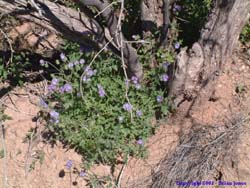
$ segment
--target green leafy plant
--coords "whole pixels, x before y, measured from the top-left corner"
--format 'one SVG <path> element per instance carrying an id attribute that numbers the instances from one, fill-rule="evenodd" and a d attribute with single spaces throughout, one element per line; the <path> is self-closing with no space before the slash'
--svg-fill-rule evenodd
<path id="1" fill-rule="evenodd" d="M 29 58 L 27 56 L 27 52 L 22 52 L 18 54 L 14 54 L 13 57 L 0 57 L 0 82 L 9 81 L 11 80 L 12 84 L 15 85 L 21 85 L 24 83 L 24 79 L 25 75 L 24 70 L 27 70 L 30 65 L 31 65 L 30 62 Z"/>
<path id="2" fill-rule="evenodd" d="M 59 60 L 56 61 L 61 67 L 58 73 L 53 75 L 53 79 L 48 87 L 49 95 L 48 99 L 48 104 L 42 99 L 41 104 L 45 112 L 49 114 L 48 126 L 51 131 L 55 133 L 57 139 L 75 148 L 78 152 L 82 154 L 88 165 L 98 162 L 111 164 L 116 162 L 119 157 L 123 157 L 127 155 L 144 156 L 145 151 L 144 144 L 147 138 L 155 132 L 156 125 L 151 124 L 156 111 L 160 112 L 164 117 L 168 112 L 168 103 L 167 99 L 164 95 L 164 86 L 168 80 L 168 76 L 166 73 L 168 63 L 159 62 L 159 66 L 155 68 L 148 67 L 148 63 L 144 62 L 145 74 L 144 81 L 139 83 L 138 78 L 134 77 L 126 80 L 120 60 L 108 52 L 101 54 L 91 63 L 90 63 L 96 53 L 83 53 L 79 51 L 79 46 L 72 43 L 66 45 L 65 49 L 66 55 L 62 53 Z M 169 53 L 166 59 L 173 59 Z M 142 60 L 146 58 L 141 57 Z"/>
<path id="3" fill-rule="evenodd" d="M 243 44 L 247 44 L 248 43 L 249 45 L 250 39 L 250 23 L 249 23 L 246 25 L 245 26 L 242 31 L 240 35 L 240 40 Z"/>

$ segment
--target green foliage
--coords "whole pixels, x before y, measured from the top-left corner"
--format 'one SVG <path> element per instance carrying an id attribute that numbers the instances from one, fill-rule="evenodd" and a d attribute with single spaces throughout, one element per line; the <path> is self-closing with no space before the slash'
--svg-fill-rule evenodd
<path id="1" fill-rule="evenodd" d="M 79 52 L 79 47 L 69 42 L 64 49 L 67 54 L 66 59 L 56 61 L 61 67 L 58 74 L 53 75 L 54 81 L 57 79 L 56 88 L 53 88 L 53 82 L 49 85 L 52 89 L 49 99 L 49 111 L 52 111 L 52 104 L 56 103 L 54 110 L 59 112 L 59 123 L 53 121 L 53 115 L 50 114 L 51 118 L 48 128 L 56 134 L 56 138 L 73 147 L 80 153 L 81 153 L 89 165 L 95 162 L 108 163 L 108 164 L 116 162 L 117 157 L 123 157 L 127 155 L 144 156 L 145 150 L 142 144 L 137 143 L 138 140 L 146 141 L 147 138 L 154 133 L 156 127 L 151 123 L 156 111 L 166 116 L 168 109 L 167 99 L 163 97 L 164 93 L 163 87 L 164 83 L 160 81 L 160 76 L 165 71 L 162 66 L 153 69 L 149 67 L 145 57 L 140 57 L 144 63 L 145 77 L 142 83 L 136 84 L 130 80 L 127 93 L 124 74 L 120 60 L 110 53 L 105 53 L 98 56 L 91 66 L 90 63 L 96 53 L 83 53 Z M 90 69 L 94 72 L 89 81 L 81 81 L 88 73 Z M 124 104 L 128 103 L 127 98 L 133 107 L 131 112 L 124 110 Z M 100 86 L 105 90 L 105 96 L 100 96 Z M 69 86 L 69 92 L 63 90 L 65 84 L 70 85 L 72 89 Z M 162 96 L 162 101 L 157 103 L 156 96 Z M 165 59 L 172 59 L 169 53 Z M 84 59 L 86 64 L 80 64 Z"/>
<path id="2" fill-rule="evenodd" d="M 7 81 L 7 80 L 11 81 L 13 85 L 22 85 L 24 82 L 25 75 L 24 70 L 28 70 L 27 69 L 30 65 L 30 61 L 28 57 L 26 56 L 28 55 L 27 52 L 22 52 L 19 54 L 13 54 L 13 57 L 9 56 L 4 56 L 0 57 L 0 82 Z"/>
<path id="3" fill-rule="evenodd" d="M 244 44 L 248 44 L 249 46 L 250 38 L 250 21 L 249 23 L 245 25 L 240 35 L 240 41 Z"/>
<path id="4" fill-rule="evenodd" d="M 0 151 L 0 159 L 4 158 L 4 150 L 2 148 Z"/>
<path id="5" fill-rule="evenodd" d="M 182 11 L 179 13 L 177 13 L 177 19 L 179 20 L 180 24 L 180 38 L 182 38 L 184 42 L 184 45 L 188 45 L 189 46 L 199 39 L 200 35 L 200 32 L 206 21 L 210 10 L 211 10 L 212 4 L 212 0 L 181 0 L 177 3 L 182 6 Z"/>

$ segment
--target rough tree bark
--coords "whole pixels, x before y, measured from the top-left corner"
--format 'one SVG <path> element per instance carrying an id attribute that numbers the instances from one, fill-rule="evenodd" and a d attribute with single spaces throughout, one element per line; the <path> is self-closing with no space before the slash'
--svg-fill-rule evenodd
<path id="1" fill-rule="evenodd" d="M 239 34 L 249 18 L 250 6 L 250 0 L 216 0 L 211 13 L 205 26 L 201 33 L 201 36 L 199 41 L 193 44 L 192 48 L 188 52 L 186 48 L 182 49 L 177 58 L 176 69 L 171 83 L 169 92 L 170 96 L 174 97 L 174 104 L 179 107 L 183 101 L 188 100 L 192 106 L 199 106 L 197 104 L 205 100 L 208 100 L 213 92 L 213 88 L 216 82 L 216 78 L 223 68 L 224 64 L 232 61 L 232 53 L 237 45 Z"/>
<path id="2" fill-rule="evenodd" d="M 193 44 L 192 48 L 187 52 L 187 48 L 182 49 L 177 58 L 176 70 L 170 86 L 169 94 L 173 96 L 175 105 L 182 109 L 183 101 L 188 100 L 188 107 L 185 112 L 177 112 L 178 115 L 188 115 L 192 121 L 192 110 L 197 110 L 202 105 L 203 101 L 208 101 L 212 94 L 217 81 L 217 77 L 223 69 L 225 64 L 232 62 L 233 51 L 237 46 L 239 34 L 249 18 L 250 6 L 250 0 L 215 0 L 214 2 L 213 9 L 204 28 L 201 32 L 200 40 Z M 195 177 L 199 180 L 207 179 L 210 173 L 200 170 L 199 173 L 194 174 L 192 170 L 196 164 L 184 154 L 192 156 L 193 155 L 197 156 L 200 151 L 197 149 L 189 150 L 189 153 L 185 153 L 181 150 L 177 148 L 175 152 L 170 156 L 166 157 L 163 162 L 159 165 L 158 170 L 153 175 L 153 182 L 150 187 L 153 188 L 170 188 L 181 187 L 175 183 L 178 181 L 191 181 Z M 192 140 L 198 134 L 196 130 L 192 130 L 194 134 L 188 135 L 188 139 Z M 196 144 L 205 137 L 202 136 L 191 145 Z M 216 171 L 215 166 L 211 165 L 210 172 Z M 210 134 L 208 129 L 204 129 L 206 135 Z M 188 184 L 182 187 L 189 187 Z M 180 144 L 186 145 L 182 141 Z M 223 146 L 226 146 L 225 142 Z"/>

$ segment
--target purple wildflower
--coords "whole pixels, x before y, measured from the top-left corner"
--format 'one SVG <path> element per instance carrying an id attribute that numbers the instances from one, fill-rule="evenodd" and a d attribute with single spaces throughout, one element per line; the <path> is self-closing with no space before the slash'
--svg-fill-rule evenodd
<path id="1" fill-rule="evenodd" d="M 46 61 L 42 59 L 41 58 L 39 62 L 41 66 L 44 66 L 46 63 Z"/>
<path id="2" fill-rule="evenodd" d="M 137 142 L 138 145 L 143 145 L 144 143 L 142 139 L 138 139 Z"/>
<path id="3" fill-rule="evenodd" d="M 138 82 L 138 78 L 136 76 L 132 76 L 131 81 L 135 84 L 139 83 Z"/>
<path id="4" fill-rule="evenodd" d="M 162 80 L 160 81 L 167 82 L 169 80 L 169 76 L 166 74 L 162 74 L 160 78 Z"/>
<path id="5" fill-rule="evenodd" d="M 137 116 L 140 117 L 141 117 L 143 113 L 142 112 L 141 110 L 137 110 L 136 113 Z"/>
<path id="6" fill-rule="evenodd" d="M 48 108 L 48 104 L 41 98 L 40 99 L 40 106 L 44 108 Z"/>
<path id="7" fill-rule="evenodd" d="M 57 89 L 56 85 L 51 84 L 49 85 L 48 86 L 47 90 L 48 88 L 48 92 L 50 92 L 50 93 L 56 90 Z"/>
<path id="8" fill-rule="evenodd" d="M 96 72 L 96 70 L 91 69 L 88 65 L 85 69 L 86 75 L 89 77 L 93 76 Z"/>
<path id="9" fill-rule="evenodd" d="M 159 94 L 156 98 L 157 102 L 159 103 L 163 102 L 163 98 L 164 100 L 163 96 L 159 96 Z"/>
<path id="10" fill-rule="evenodd" d="M 68 170 L 72 168 L 71 167 L 73 166 L 73 161 L 72 160 L 68 160 L 66 164 L 66 167 Z"/>
<path id="11" fill-rule="evenodd" d="M 100 97 L 104 97 L 106 93 L 105 92 L 105 91 L 101 85 L 98 85 L 98 93 Z"/>
<path id="12" fill-rule="evenodd" d="M 133 109 L 131 108 L 133 108 L 131 104 L 127 103 L 126 103 L 123 105 L 123 109 L 129 112 Z"/>
<path id="13" fill-rule="evenodd" d="M 79 63 L 82 65 L 86 62 L 85 61 L 84 59 L 80 59 Z"/>
<path id="14" fill-rule="evenodd" d="M 62 61 L 66 60 L 66 57 L 64 53 L 62 53 L 60 54 L 60 58 Z"/>
<path id="15" fill-rule="evenodd" d="M 180 47 L 180 42 L 179 44 L 178 42 L 174 44 L 175 49 L 179 49 Z"/>
<path id="16" fill-rule="evenodd" d="M 51 82 L 51 86 L 52 85 L 56 86 L 59 82 L 59 80 L 55 78 L 53 78 Z"/>
<path id="17" fill-rule="evenodd" d="M 67 83 L 62 87 L 64 87 L 64 91 L 68 93 L 72 92 L 72 90 L 73 90 L 71 85 Z"/>
<path id="18" fill-rule="evenodd" d="M 91 79 L 87 76 L 83 76 L 82 80 L 85 82 L 91 81 L 89 80 Z"/>
<path id="19" fill-rule="evenodd" d="M 86 172 L 82 170 L 79 174 L 80 177 L 84 177 L 88 174 Z"/>
<path id="20" fill-rule="evenodd" d="M 124 121 L 124 117 L 123 116 L 119 116 L 118 119 L 119 123 L 122 123 Z"/>
<path id="21" fill-rule="evenodd" d="M 55 111 L 51 111 L 50 113 L 50 117 L 53 119 L 55 119 L 55 120 L 59 118 L 59 113 Z"/>
<path id="22" fill-rule="evenodd" d="M 70 62 L 67 66 L 69 67 L 67 68 L 71 68 L 74 67 L 74 63 Z"/>
<path id="23" fill-rule="evenodd" d="M 179 5 L 175 4 L 173 10 L 176 11 L 181 11 L 182 9 L 183 8 Z"/>

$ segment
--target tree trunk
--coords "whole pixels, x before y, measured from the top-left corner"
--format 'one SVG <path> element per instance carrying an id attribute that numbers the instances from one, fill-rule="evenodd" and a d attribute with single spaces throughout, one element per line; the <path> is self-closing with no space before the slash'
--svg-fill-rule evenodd
<path id="1" fill-rule="evenodd" d="M 212 11 L 207 23 L 201 33 L 200 40 L 193 44 L 192 48 L 187 52 L 187 48 L 182 49 L 177 58 L 176 71 L 172 74 L 174 75 L 170 86 L 169 94 L 174 97 L 174 104 L 179 107 L 178 115 L 184 115 L 190 117 L 184 121 L 190 120 L 192 124 L 197 123 L 195 118 L 192 115 L 192 111 L 200 108 L 204 101 L 209 100 L 213 92 L 218 76 L 223 69 L 224 65 L 232 61 L 232 53 L 237 46 L 239 34 L 249 18 L 250 4 L 250 0 L 216 0 Z M 188 185 L 177 185 L 177 181 L 183 182 L 187 182 L 207 180 L 212 180 L 211 174 L 216 171 L 216 166 L 212 164 L 216 159 L 217 155 L 211 155 L 209 160 L 207 155 L 213 148 L 217 153 L 222 155 L 220 150 L 216 149 L 216 145 L 202 148 L 200 148 L 201 144 L 212 132 L 211 127 L 207 128 L 202 124 L 200 131 L 195 124 L 188 135 L 180 135 L 180 145 L 172 154 L 167 156 L 159 166 L 157 171 L 153 175 L 153 182 L 150 187 L 153 188 L 162 188 L 191 187 Z M 233 145 L 228 143 L 231 138 L 225 138 L 221 141 L 222 146 L 226 148 L 222 151 L 226 151 Z M 203 164 L 209 164 L 209 169 L 201 169 Z M 188 147 L 189 145 L 196 147 Z M 202 164 L 198 163 L 202 160 Z M 184 113 L 182 108 L 185 108 Z M 191 101 L 184 103 L 184 101 Z"/>
<path id="2" fill-rule="evenodd" d="M 250 0 L 217 0 L 214 2 L 214 6 L 207 23 L 201 33 L 200 40 L 194 44 L 188 52 L 186 48 L 182 49 L 177 58 L 176 69 L 169 88 L 170 88 L 169 93 L 174 99 L 174 106 L 180 106 L 185 100 L 192 101 L 189 105 L 196 106 L 195 103 L 199 103 L 210 98 L 213 92 L 213 88 L 216 82 L 216 78 L 223 68 L 225 63 L 232 61 L 232 53 L 237 45 L 239 34 L 249 18 L 250 6 Z"/>

